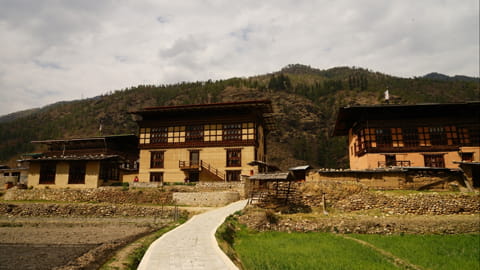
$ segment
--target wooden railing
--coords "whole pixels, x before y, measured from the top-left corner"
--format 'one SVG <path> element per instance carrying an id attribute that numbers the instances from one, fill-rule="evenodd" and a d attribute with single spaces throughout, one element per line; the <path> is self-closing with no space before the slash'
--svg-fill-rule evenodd
<path id="1" fill-rule="evenodd" d="M 191 162 L 193 161 L 179 161 L 179 168 L 182 169 L 199 169 L 199 162 L 197 161 Z"/>
<path id="2" fill-rule="evenodd" d="M 411 165 L 411 161 L 407 160 L 398 160 L 396 161 L 379 161 L 378 163 L 378 167 L 380 168 L 396 166 L 399 167 L 410 167 Z"/>
<path id="3" fill-rule="evenodd" d="M 200 163 L 201 168 L 208 170 L 211 173 L 215 175 L 220 178 L 220 179 L 225 181 L 225 174 L 217 169 L 213 167 L 209 164 L 201 160 Z"/>
<path id="4" fill-rule="evenodd" d="M 225 173 L 224 173 L 216 168 L 205 162 L 201 160 L 199 161 L 201 162 L 195 161 L 179 161 L 179 168 L 183 170 L 193 170 L 204 169 L 211 173 L 213 175 L 219 178 L 220 180 L 225 181 Z"/>

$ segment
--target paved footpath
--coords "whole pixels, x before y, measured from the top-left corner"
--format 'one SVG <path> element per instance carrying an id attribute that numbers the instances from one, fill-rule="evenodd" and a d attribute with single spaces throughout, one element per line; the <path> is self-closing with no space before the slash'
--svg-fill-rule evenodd
<path id="1" fill-rule="evenodd" d="M 138 268 L 140 270 L 155 270 L 159 269 L 184 270 L 217 270 L 238 269 L 233 263 L 221 250 L 218 245 L 214 235 L 216 230 L 224 221 L 226 217 L 235 212 L 244 208 L 246 204 L 247 200 L 242 200 L 231 204 L 227 206 L 196 215 L 182 225 L 164 235 L 152 243 L 142 259 Z"/>

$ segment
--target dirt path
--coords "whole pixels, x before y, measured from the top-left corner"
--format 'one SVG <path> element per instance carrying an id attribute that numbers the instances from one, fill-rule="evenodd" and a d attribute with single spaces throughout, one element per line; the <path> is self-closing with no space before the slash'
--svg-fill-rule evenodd
<path id="1" fill-rule="evenodd" d="M 349 240 L 354 241 L 362 245 L 370 248 L 378 252 L 384 256 L 394 264 L 402 269 L 423 270 L 425 269 L 419 266 L 408 262 L 398 257 L 387 251 L 377 247 L 369 243 L 362 240 L 350 237 L 346 235 L 340 235 L 339 233 L 339 236 Z"/>

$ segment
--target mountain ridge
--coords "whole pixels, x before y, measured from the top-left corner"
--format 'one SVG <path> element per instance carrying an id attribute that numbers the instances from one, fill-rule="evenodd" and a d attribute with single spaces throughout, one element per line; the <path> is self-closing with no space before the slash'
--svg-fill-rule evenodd
<path id="1" fill-rule="evenodd" d="M 285 66 L 276 72 L 244 78 L 231 78 L 223 80 L 198 82 L 187 82 L 165 85 L 139 85 L 86 99 L 60 102 L 40 108 L 15 113 L 0 117 L 0 163 L 13 164 L 23 152 L 42 151 L 29 143 L 33 140 L 55 139 L 128 133 L 137 133 L 136 125 L 129 111 L 141 109 L 147 107 L 264 99 L 272 100 L 278 129 L 268 137 L 269 151 L 267 160 L 284 168 L 296 165 L 308 164 L 320 167 L 346 168 L 348 160 L 345 138 L 333 138 L 329 136 L 334 125 L 336 113 L 341 106 L 382 104 L 384 89 L 389 89 L 392 103 L 403 104 L 461 102 L 480 99 L 479 81 L 441 80 L 420 77 L 410 78 L 400 78 L 362 68 L 338 67 L 326 70 L 321 70 L 298 64 Z M 103 131 L 98 131 L 101 124 Z"/>

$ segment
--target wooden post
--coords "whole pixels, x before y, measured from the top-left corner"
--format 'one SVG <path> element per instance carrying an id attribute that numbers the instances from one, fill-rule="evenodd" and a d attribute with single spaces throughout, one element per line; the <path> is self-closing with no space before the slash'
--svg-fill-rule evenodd
<path id="1" fill-rule="evenodd" d="M 326 201 L 325 194 L 327 194 L 323 192 L 322 195 L 323 212 L 324 215 L 328 215 L 328 213 L 326 209 Z"/>

